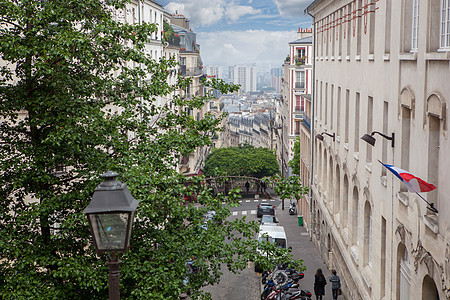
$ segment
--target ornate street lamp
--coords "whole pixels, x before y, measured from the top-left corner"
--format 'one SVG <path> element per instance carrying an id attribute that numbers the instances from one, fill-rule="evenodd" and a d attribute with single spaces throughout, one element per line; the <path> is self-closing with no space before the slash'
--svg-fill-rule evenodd
<path id="1" fill-rule="evenodd" d="M 94 192 L 91 201 L 84 211 L 88 220 L 95 247 L 97 253 L 108 253 L 109 277 L 109 299 L 113 300 L 120 299 L 119 282 L 119 267 L 121 262 L 119 258 L 119 253 L 124 253 L 128 250 L 134 218 L 134 214 L 138 205 L 139 201 L 133 198 L 125 184 L 120 182 L 115 179 L 118 175 L 116 172 L 108 171 L 101 176 L 105 181 L 98 185 Z"/>

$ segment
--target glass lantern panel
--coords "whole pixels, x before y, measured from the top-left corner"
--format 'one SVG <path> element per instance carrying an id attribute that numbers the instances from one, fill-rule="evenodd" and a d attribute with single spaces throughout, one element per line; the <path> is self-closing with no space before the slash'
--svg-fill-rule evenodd
<path id="1" fill-rule="evenodd" d="M 126 241 L 127 230 L 129 217 L 130 213 L 110 213 L 106 214 L 91 214 L 89 215 L 93 233 L 95 239 L 97 244 L 98 250 L 124 250 Z"/>
<path id="2" fill-rule="evenodd" d="M 132 222 L 128 229 L 127 241 L 127 245 L 130 245 L 130 242 L 131 234 L 133 226 L 132 226 L 133 224 L 135 212 L 133 212 L 135 211 L 131 212 L 130 216 L 130 220 L 133 220 L 130 222 Z"/>

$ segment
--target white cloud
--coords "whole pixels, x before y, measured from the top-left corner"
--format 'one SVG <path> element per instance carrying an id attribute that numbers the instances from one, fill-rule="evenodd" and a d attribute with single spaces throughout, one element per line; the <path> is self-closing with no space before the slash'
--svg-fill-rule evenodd
<path id="1" fill-rule="evenodd" d="M 311 0 L 273 0 L 277 7 L 281 15 L 297 16 L 299 17 L 304 15 L 304 9 L 313 1 Z"/>
<path id="2" fill-rule="evenodd" d="M 251 6 L 239 5 L 232 1 L 232 2 L 225 0 L 176 0 L 167 4 L 165 8 L 168 12 L 173 13 L 177 12 L 189 18 L 192 25 L 210 25 L 221 22 L 225 19 L 229 22 L 236 22 L 241 17 L 245 15 L 251 15 L 258 14 L 261 12 L 255 9 Z"/>
<path id="3" fill-rule="evenodd" d="M 274 67 L 280 67 L 289 52 L 289 42 L 296 40 L 296 32 L 290 31 L 245 30 L 247 31 L 197 32 L 197 40 L 201 48 L 201 54 L 202 60 L 205 65 L 210 64 L 225 66 L 239 64 L 270 64 Z"/>
<path id="4" fill-rule="evenodd" d="M 233 22 L 235 22 L 241 17 L 245 15 L 250 15 L 259 14 L 261 10 L 255 10 L 253 7 L 249 6 L 235 5 L 234 3 L 230 3 L 226 8 L 226 18 Z"/>

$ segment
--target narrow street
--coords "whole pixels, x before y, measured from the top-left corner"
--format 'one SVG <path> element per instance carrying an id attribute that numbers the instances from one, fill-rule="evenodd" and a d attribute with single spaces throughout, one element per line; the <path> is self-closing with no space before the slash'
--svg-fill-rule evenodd
<path id="1" fill-rule="evenodd" d="M 276 207 L 276 215 L 279 221 L 279 225 L 284 227 L 288 241 L 288 246 L 292 247 L 292 253 L 295 258 L 303 259 L 306 268 L 305 277 L 299 281 L 300 288 L 309 290 L 314 295 L 313 285 L 314 281 L 314 275 L 318 267 L 322 269 L 327 280 L 331 274 L 324 264 L 318 252 L 309 239 L 309 235 L 305 228 L 298 226 L 298 220 L 296 215 L 289 215 L 288 210 L 289 206 L 289 202 L 285 199 L 285 209 L 283 211 L 280 199 L 264 200 L 257 200 L 253 198 L 242 199 L 240 207 L 231 208 L 231 219 L 246 216 L 247 220 L 253 220 L 257 221 L 256 212 L 257 206 L 259 202 L 268 202 L 272 204 Z M 239 274 L 234 274 L 224 269 L 220 284 L 206 288 L 204 290 L 210 292 L 213 300 L 226 300 L 233 299 L 237 300 L 260 299 L 260 296 L 262 287 L 260 274 L 254 272 L 254 264 L 249 262 L 248 267 Z M 325 300 L 332 300 L 330 283 L 326 285 L 326 295 L 322 298 Z"/>

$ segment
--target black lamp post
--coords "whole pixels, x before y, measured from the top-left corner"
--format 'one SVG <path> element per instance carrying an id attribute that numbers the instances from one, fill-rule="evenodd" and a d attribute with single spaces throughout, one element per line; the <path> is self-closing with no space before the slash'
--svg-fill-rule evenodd
<path id="1" fill-rule="evenodd" d="M 121 262 L 119 258 L 119 253 L 124 253 L 128 250 L 134 218 L 134 214 L 139 202 L 131 194 L 125 184 L 114 179 L 119 175 L 115 172 L 109 171 L 101 175 L 104 180 L 95 190 L 91 201 L 84 211 L 88 220 L 95 247 L 97 253 L 108 253 L 109 279 L 109 300 L 115 300 L 120 299 L 119 280 L 119 267 Z"/>
<path id="2" fill-rule="evenodd" d="M 335 133 L 331 134 L 330 134 L 326 132 L 322 132 L 324 133 L 316 134 L 315 138 L 320 139 L 318 140 L 323 141 L 324 139 L 324 134 L 329 136 L 333 138 L 333 141 L 335 141 Z"/>
<path id="3" fill-rule="evenodd" d="M 365 141 L 374 147 L 376 139 L 374 138 L 374 134 L 378 134 L 385 138 L 389 140 L 391 140 L 391 146 L 394 147 L 395 137 L 394 133 L 393 132 L 391 137 L 377 131 L 373 131 L 369 136 L 369 134 L 365 134 L 360 138 Z"/>

